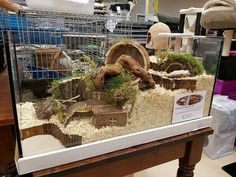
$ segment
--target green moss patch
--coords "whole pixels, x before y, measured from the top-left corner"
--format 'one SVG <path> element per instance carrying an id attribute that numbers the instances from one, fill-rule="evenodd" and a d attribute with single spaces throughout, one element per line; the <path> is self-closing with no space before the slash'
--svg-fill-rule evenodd
<path id="1" fill-rule="evenodd" d="M 122 105 L 127 102 L 132 103 L 134 102 L 136 98 L 137 90 L 131 83 L 134 78 L 133 78 L 132 74 L 127 71 L 123 70 L 121 73 L 115 76 L 113 76 L 107 79 L 105 85 L 105 89 L 108 94 L 108 100 L 111 104 L 116 105 Z"/>
<path id="2" fill-rule="evenodd" d="M 160 52 L 156 54 L 158 55 L 157 56 L 160 60 L 159 62 L 160 70 L 163 71 L 170 65 L 173 63 L 178 63 L 182 64 L 184 68 L 182 69 L 186 70 L 189 70 L 192 76 L 200 75 L 203 74 L 204 70 L 204 68 L 202 64 L 193 56 L 189 54 L 180 53 L 168 52 Z"/>

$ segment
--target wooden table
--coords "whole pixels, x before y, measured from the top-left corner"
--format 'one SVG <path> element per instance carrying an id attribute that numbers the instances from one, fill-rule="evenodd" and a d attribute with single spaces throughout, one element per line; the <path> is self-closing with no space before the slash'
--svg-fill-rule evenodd
<path id="1" fill-rule="evenodd" d="M 72 163 L 59 166 L 36 172 L 35 171 L 32 175 L 36 177 L 46 176 L 55 177 L 53 176 L 72 177 L 121 177 L 155 166 L 172 160 L 179 159 L 179 168 L 177 172 L 177 177 L 193 177 L 193 173 L 195 165 L 200 161 L 205 137 L 213 133 L 213 130 L 210 128 L 206 128 L 200 130 L 165 139 L 141 145 L 110 153 Z"/>

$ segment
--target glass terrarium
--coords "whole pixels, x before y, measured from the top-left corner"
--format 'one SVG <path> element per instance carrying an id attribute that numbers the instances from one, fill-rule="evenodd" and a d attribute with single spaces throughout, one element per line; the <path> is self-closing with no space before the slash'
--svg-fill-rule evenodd
<path id="1" fill-rule="evenodd" d="M 167 137 L 206 127 L 210 125 L 209 113 L 216 73 L 221 51 L 221 38 L 213 37 L 196 37 L 192 35 L 172 34 L 164 24 L 159 23 L 148 29 L 148 24 L 141 24 L 112 16 L 84 15 L 38 11 L 26 11 L 17 16 L 2 12 L 3 17 L 7 23 L 1 23 L 9 70 L 12 95 L 13 107 L 16 121 L 19 158 L 17 162 L 19 173 L 22 174 L 49 167 L 78 160 Z M 45 163 L 38 166 L 36 161 L 44 158 Z M 57 162 L 52 161 L 54 156 L 60 157 Z M 147 48 L 153 55 L 148 55 Z"/>

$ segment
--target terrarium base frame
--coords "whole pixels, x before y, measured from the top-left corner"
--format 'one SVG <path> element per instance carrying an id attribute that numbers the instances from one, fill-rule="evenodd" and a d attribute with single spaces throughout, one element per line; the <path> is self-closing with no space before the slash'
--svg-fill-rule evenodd
<path id="1" fill-rule="evenodd" d="M 16 164 L 19 175 L 21 175 L 52 167 L 89 158 L 100 155 L 119 150 L 138 145 L 170 137 L 178 135 L 197 130 L 211 126 L 212 116 L 204 117 L 189 121 L 179 123 L 166 126 L 126 135 L 100 141 L 88 144 L 73 147 L 46 153 L 28 157 L 18 158 L 16 155 L 15 160 Z"/>

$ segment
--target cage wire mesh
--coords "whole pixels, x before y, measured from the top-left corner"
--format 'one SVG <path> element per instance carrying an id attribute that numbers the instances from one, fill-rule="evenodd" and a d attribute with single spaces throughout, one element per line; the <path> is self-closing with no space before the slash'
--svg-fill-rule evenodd
<path id="1" fill-rule="evenodd" d="M 77 14 L 27 10 L 18 15 L 10 14 L 0 10 L 1 19 L 0 20 L 2 30 L 6 35 L 5 42 L 9 40 L 10 57 L 14 81 L 15 96 L 19 95 L 24 97 L 23 91 L 26 97 L 25 101 L 35 101 L 27 97 L 28 90 L 20 84 L 33 81 L 35 82 L 32 82 L 35 87 L 44 87 L 43 79 L 47 80 L 58 79 L 72 75 L 75 72 L 87 72 L 89 69 L 85 62 L 81 61 L 81 58 L 86 57 L 90 57 L 98 65 L 103 65 L 106 53 L 115 42 L 122 39 L 132 39 L 132 22 L 122 17 L 103 15 L 81 15 Z M 20 131 L 24 125 L 30 125 L 34 123 L 34 119 L 23 118 L 22 111 L 17 111 Z M 59 129 L 46 126 L 47 127 L 43 127 L 44 133 L 53 135 L 61 139 L 65 140 L 65 137 L 58 131 Z M 80 103 L 80 107 L 84 109 L 85 108 L 91 107 L 92 102 Z M 73 140 L 74 145 L 80 142 L 80 137 L 75 136 Z M 71 137 L 66 137 L 66 145 L 71 146 Z M 18 98 L 17 101 L 18 105 L 17 109 L 21 106 L 20 102 L 25 99 Z M 32 87 L 32 91 L 36 97 L 37 96 L 36 91 Z M 22 130 L 20 140 L 24 139 Z M 74 83 L 74 80 L 69 81 Z"/>
<path id="2" fill-rule="evenodd" d="M 90 69 L 86 64 L 86 62 L 81 61 L 81 58 L 86 57 L 90 57 L 97 65 L 101 65 L 104 63 L 105 55 L 109 48 L 113 44 L 118 40 L 125 38 L 132 39 L 132 22 L 122 17 L 98 15 L 82 15 L 76 14 L 26 10 L 20 14 L 10 14 L 0 9 L 0 18 L 1 38 L 7 46 L 10 52 L 11 73 L 13 74 L 15 98 L 19 104 L 22 100 L 24 90 L 27 98 L 27 92 L 21 85 L 26 82 L 37 81 L 31 83 L 40 83 L 36 87 L 44 87 L 42 80 L 49 80 L 58 79 L 72 75 L 75 72 L 86 72 Z M 17 114 L 20 119 L 19 124 L 20 130 L 27 121 L 27 125 L 31 125 L 34 120 L 21 118 L 23 113 L 20 110 Z M 49 132 L 56 136 L 62 136 L 63 137 L 58 139 L 65 139 L 64 135 L 58 133 L 58 129 L 43 127 L 46 134 Z M 71 143 L 71 137 L 67 138 L 66 144 L 68 147 Z M 81 141 L 76 135 L 73 140 L 77 143 Z M 87 107 L 91 105 L 91 103 L 88 104 L 80 105 L 80 107 Z M 23 136 L 19 138 L 23 141 Z M 33 93 L 37 95 L 34 89 Z"/>
<path id="3" fill-rule="evenodd" d="M 27 10 L 18 15 L 4 14 L 6 13 L 1 12 L 1 22 L 4 26 L 4 30 L 8 31 L 10 43 L 11 59 L 17 60 L 17 64 L 20 75 L 19 78 L 27 80 L 30 79 L 56 79 L 69 76 L 74 72 L 85 72 L 89 70 L 88 66 L 83 62 L 81 62 L 81 58 L 85 57 L 90 57 L 97 65 L 101 65 L 104 63 L 105 55 L 109 48 L 115 41 L 126 38 L 127 39 L 132 39 L 132 21 L 128 21 L 122 17 L 107 15 L 82 15 L 69 13 L 42 11 L 37 11 Z"/>

